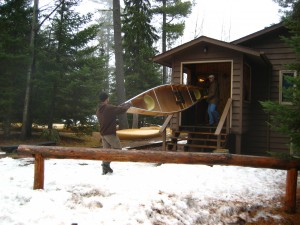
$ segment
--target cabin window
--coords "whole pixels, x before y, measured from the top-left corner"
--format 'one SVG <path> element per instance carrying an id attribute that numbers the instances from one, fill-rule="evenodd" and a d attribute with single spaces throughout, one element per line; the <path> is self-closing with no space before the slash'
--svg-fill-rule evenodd
<path id="1" fill-rule="evenodd" d="M 247 102 L 250 102 L 251 100 L 251 67 L 249 66 L 250 65 L 244 64 L 243 73 L 244 77 L 243 75 L 243 100 Z"/>
<path id="2" fill-rule="evenodd" d="M 282 104 L 290 104 L 292 103 L 288 101 L 287 98 L 284 93 L 284 90 L 292 86 L 292 84 L 285 78 L 290 77 L 296 77 L 297 75 L 297 74 L 296 70 L 281 70 L 279 76 L 279 103 Z"/>

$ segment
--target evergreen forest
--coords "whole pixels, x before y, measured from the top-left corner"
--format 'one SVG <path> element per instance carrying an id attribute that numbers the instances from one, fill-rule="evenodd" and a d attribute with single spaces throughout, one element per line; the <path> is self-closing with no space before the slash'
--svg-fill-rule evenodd
<path id="1" fill-rule="evenodd" d="M 171 1 L 123 0 L 119 15 L 115 13 L 116 1 L 120 6 L 120 1 L 98 0 L 99 8 L 95 13 L 82 13 L 80 9 L 89 1 L 83 2 L 79 0 L 57 0 L 53 1 L 39 0 L 0 0 L 0 7 L 0 112 L 0 125 L 4 135 L 8 137 L 15 127 L 22 127 L 21 138 L 26 139 L 32 135 L 32 130 L 36 125 L 41 125 L 50 130 L 54 128 L 53 124 L 60 123 L 67 128 L 78 127 L 87 127 L 97 130 L 95 112 L 98 101 L 98 92 L 103 91 L 109 92 L 111 104 L 119 104 L 143 91 L 166 82 L 166 78 L 162 74 L 162 69 L 151 61 L 151 57 L 161 52 L 158 48 L 167 49 L 158 46 L 170 44 L 184 32 L 184 19 L 191 11 L 192 2 Z M 116 25 L 119 21 L 121 25 L 121 45 L 118 45 Z M 154 16 L 167 18 L 164 23 L 158 26 L 154 25 Z M 151 123 L 161 122 L 161 118 L 141 118 Z M 162 41 L 162 34 L 166 35 Z M 126 119 L 131 120 L 129 115 Z"/>

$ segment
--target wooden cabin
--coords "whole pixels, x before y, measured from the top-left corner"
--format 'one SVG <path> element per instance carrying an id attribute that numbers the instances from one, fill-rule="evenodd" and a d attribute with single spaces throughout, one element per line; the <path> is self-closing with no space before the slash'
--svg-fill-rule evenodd
<path id="1" fill-rule="evenodd" d="M 264 112 L 260 102 L 269 99 L 285 104 L 284 97 L 282 94 L 282 85 L 285 85 L 284 76 L 295 76 L 297 72 L 286 70 L 286 64 L 296 62 L 296 56 L 292 49 L 283 41 L 281 37 L 290 35 L 288 31 L 281 22 L 279 23 L 229 43 L 204 36 L 200 37 L 182 45 L 176 47 L 154 57 L 153 61 L 170 68 L 172 72 L 171 79 L 171 83 L 176 84 L 186 84 L 200 86 L 205 90 L 205 81 L 210 74 L 214 74 L 219 85 L 220 97 L 220 101 L 218 105 L 218 111 L 223 117 L 221 128 L 229 127 L 226 131 L 227 138 L 226 143 L 231 153 L 258 155 L 266 155 L 268 151 L 277 152 L 289 152 L 289 141 L 287 137 L 271 130 L 267 123 L 269 116 Z M 200 127 L 207 122 L 206 102 L 203 100 L 193 107 L 174 116 L 170 123 L 171 128 L 174 132 L 179 131 L 181 127 Z M 228 103 L 230 110 L 224 114 L 224 110 Z"/>

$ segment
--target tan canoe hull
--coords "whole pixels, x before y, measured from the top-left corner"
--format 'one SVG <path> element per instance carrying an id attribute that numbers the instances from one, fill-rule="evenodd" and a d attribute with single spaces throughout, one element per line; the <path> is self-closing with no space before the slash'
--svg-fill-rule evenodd
<path id="1" fill-rule="evenodd" d="M 156 127 L 153 126 L 149 127 L 143 127 L 135 129 L 129 129 L 117 130 L 117 134 L 121 141 L 122 140 L 130 140 L 143 139 L 147 139 L 152 138 L 159 137 L 163 134 L 160 133 L 160 128 L 162 127 Z M 170 135 L 171 131 L 168 127 L 167 130 L 167 135 Z"/>
<path id="2" fill-rule="evenodd" d="M 192 106 L 198 102 L 201 98 L 201 88 L 195 86 L 185 85 L 162 85 L 148 90 L 125 102 L 131 102 L 132 106 L 128 109 L 127 113 L 147 115 L 156 116 L 165 116 L 177 113 L 186 109 Z"/>

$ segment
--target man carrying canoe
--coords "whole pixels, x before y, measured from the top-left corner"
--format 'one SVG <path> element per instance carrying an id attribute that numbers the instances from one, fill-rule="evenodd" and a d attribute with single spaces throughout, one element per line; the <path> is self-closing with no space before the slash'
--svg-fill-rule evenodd
<path id="1" fill-rule="evenodd" d="M 122 149 L 122 147 L 119 139 L 116 133 L 116 116 L 124 113 L 129 109 L 131 105 L 130 103 L 126 103 L 119 106 L 115 106 L 110 104 L 108 104 L 109 100 L 109 97 L 107 93 L 103 92 L 101 92 L 99 96 L 99 100 L 100 100 L 96 113 L 100 127 L 100 133 L 102 137 L 102 140 L 103 148 L 108 149 Z M 103 161 L 102 164 L 103 175 L 107 174 L 108 173 L 113 173 L 113 171 L 110 166 L 110 162 L 106 161 Z"/>

